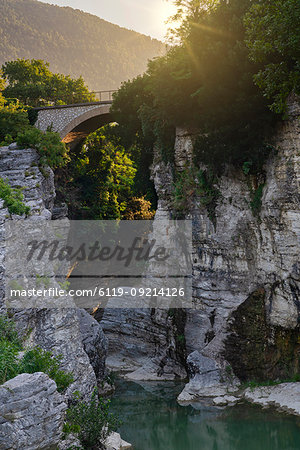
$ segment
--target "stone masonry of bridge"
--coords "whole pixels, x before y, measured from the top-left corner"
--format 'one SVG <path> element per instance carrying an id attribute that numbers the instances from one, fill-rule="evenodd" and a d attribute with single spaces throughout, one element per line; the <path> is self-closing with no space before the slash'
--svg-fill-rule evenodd
<path id="1" fill-rule="evenodd" d="M 64 105 L 49 107 L 38 108 L 38 117 L 35 126 L 44 132 L 50 127 L 52 131 L 58 132 L 63 141 L 68 143 L 81 140 L 91 132 L 111 121 L 110 113 L 111 101 L 106 101 L 104 102 L 97 102 L 81 104 L 68 105 Z"/>

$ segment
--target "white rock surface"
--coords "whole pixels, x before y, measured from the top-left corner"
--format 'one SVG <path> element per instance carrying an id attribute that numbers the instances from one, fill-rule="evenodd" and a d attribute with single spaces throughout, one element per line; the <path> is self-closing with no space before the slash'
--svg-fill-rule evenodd
<path id="1" fill-rule="evenodd" d="M 177 400 L 181 403 L 195 401 L 201 398 L 208 397 L 216 397 L 223 396 L 237 389 L 237 383 L 224 378 L 224 372 L 214 359 L 204 356 L 197 351 L 193 351 L 188 357 L 187 360 L 188 369 L 191 379 L 179 395 Z"/>
<path id="2" fill-rule="evenodd" d="M 123 440 L 122 439 L 119 433 L 113 432 L 107 437 L 107 438 L 105 442 L 105 449 L 108 450 L 124 450 L 131 449 L 132 445 L 129 443 Z"/>
<path id="3" fill-rule="evenodd" d="M 300 213 L 299 202 L 300 180 L 300 105 L 292 101 L 290 105 L 290 119 L 279 124 L 273 143 L 278 152 L 270 157 L 266 164 L 266 180 L 244 175 L 242 171 L 228 167 L 226 172 L 217 183 L 220 194 L 216 209 L 216 227 L 211 221 L 205 208 L 195 199 L 193 214 L 193 273 L 194 299 L 200 309 L 187 311 L 187 318 L 185 333 L 187 352 L 191 353 L 196 350 L 203 355 L 212 358 L 225 367 L 227 363 L 224 359 L 224 344 L 228 335 L 228 326 L 232 313 L 256 290 L 263 287 L 265 291 L 265 307 L 268 324 L 286 329 L 295 329 L 299 323 L 300 279 L 299 255 L 300 251 Z M 182 394 L 183 399 L 197 397 L 207 384 L 213 386 L 210 373 L 205 383 L 202 376 L 195 374 Z M 258 218 L 251 209 L 251 196 L 249 182 L 254 192 L 259 184 L 265 183 L 262 198 L 262 207 Z M 178 130 L 178 137 L 175 147 L 175 161 L 179 161 L 178 166 L 182 165 L 181 160 L 187 153 L 186 148 L 190 148 L 190 138 L 186 137 L 186 144 L 182 130 Z M 171 210 L 172 204 L 165 199 L 158 207 Z M 159 177 L 160 171 L 156 167 L 155 180 L 158 184 L 166 179 Z"/>
<path id="4" fill-rule="evenodd" d="M 300 383 L 298 382 L 296 383 L 283 383 L 273 386 L 266 386 L 254 388 L 247 388 L 244 393 L 244 398 L 248 401 L 260 405 L 264 407 L 274 407 L 280 411 L 287 412 L 295 415 L 300 416 Z"/>
<path id="5" fill-rule="evenodd" d="M 216 397 L 213 400 L 213 404 L 216 406 L 231 406 L 237 403 L 239 400 L 237 397 L 225 395 L 226 396 Z"/>
<path id="6" fill-rule="evenodd" d="M 82 339 L 83 347 L 89 358 L 91 364 L 94 370 L 97 380 L 101 381 L 104 377 L 105 373 L 105 363 L 108 343 L 101 326 L 88 312 L 83 309 L 78 309 L 77 312 L 79 322 L 79 326 Z"/>
<path id="7" fill-rule="evenodd" d="M 0 448 L 4 450 L 13 449 L 17 450 L 22 449 L 27 450 L 56 448 L 62 434 L 62 430 L 64 419 L 64 413 L 67 408 L 64 397 L 57 392 L 56 383 L 43 373 L 35 373 L 33 374 L 21 374 L 0 386 Z"/>

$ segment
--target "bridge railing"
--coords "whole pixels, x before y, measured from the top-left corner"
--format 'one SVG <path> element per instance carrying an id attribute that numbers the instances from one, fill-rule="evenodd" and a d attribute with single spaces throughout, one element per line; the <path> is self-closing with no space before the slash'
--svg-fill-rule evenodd
<path id="1" fill-rule="evenodd" d="M 113 94 L 118 91 L 116 90 L 109 90 L 105 91 L 95 91 L 91 92 L 95 95 L 97 101 L 112 101 L 113 99 Z"/>

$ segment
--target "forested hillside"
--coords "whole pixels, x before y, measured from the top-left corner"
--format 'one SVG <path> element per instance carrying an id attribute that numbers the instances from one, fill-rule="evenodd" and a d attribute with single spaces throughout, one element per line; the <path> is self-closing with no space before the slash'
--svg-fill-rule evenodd
<path id="1" fill-rule="evenodd" d="M 129 79 L 143 72 L 146 68 L 148 59 L 163 54 L 166 47 L 159 41 L 110 23 L 90 14 L 67 7 L 60 7 L 46 4 L 33 0 L 0 0 L 0 65 L 7 61 L 19 58 L 34 59 L 42 59 L 50 62 L 50 69 L 55 72 L 69 74 L 74 77 L 82 75 L 91 90 L 102 90 L 118 88 L 121 82 Z"/>

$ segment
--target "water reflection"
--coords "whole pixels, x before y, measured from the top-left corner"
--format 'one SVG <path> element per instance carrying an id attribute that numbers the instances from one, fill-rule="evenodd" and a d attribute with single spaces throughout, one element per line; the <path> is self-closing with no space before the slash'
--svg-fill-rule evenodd
<path id="1" fill-rule="evenodd" d="M 117 413 L 123 421 L 120 431 L 123 438 L 133 444 L 135 450 L 300 450 L 300 420 L 294 417 L 281 414 L 271 411 L 263 411 L 260 407 L 246 406 L 237 406 L 232 408 L 220 409 L 203 405 L 187 406 L 181 406 L 176 403 L 176 397 L 181 390 L 183 386 L 177 383 L 135 383 L 118 380 L 116 393 L 112 401 L 112 410 Z"/>

